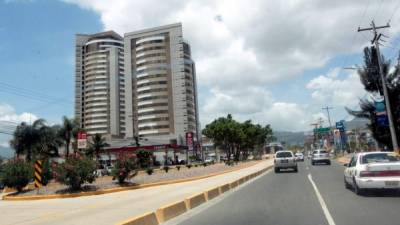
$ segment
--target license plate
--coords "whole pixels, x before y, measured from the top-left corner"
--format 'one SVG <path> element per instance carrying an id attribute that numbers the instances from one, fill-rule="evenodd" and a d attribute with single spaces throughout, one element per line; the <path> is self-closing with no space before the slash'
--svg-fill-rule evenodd
<path id="1" fill-rule="evenodd" d="M 385 181 L 385 186 L 388 187 L 398 187 L 399 185 L 399 181 Z"/>
<path id="2" fill-rule="evenodd" d="M 288 160 L 281 160 L 281 163 L 288 163 Z"/>

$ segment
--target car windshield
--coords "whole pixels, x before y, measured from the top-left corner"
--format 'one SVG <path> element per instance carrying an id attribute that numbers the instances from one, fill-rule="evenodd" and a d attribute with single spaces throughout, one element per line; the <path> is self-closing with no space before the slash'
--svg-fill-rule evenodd
<path id="1" fill-rule="evenodd" d="M 395 157 L 396 156 L 389 154 L 391 153 L 375 153 L 373 154 L 369 154 L 362 156 L 361 162 L 362 164 L 375 163 L 380 162 L 378 163 L 393 162 L 399 162 L 399 158 Z"/>
<path id="2" fill-rule="evenodd" d="M 278 152 L 276 155 L 277 158 L 292 157 L 292 153 L 290 152 Z"/>

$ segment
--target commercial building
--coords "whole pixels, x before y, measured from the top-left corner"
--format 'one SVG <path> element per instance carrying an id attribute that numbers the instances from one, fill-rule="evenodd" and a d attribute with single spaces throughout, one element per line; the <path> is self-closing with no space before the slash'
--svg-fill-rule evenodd
<path id="1" fill-rule="evenodd" d="M 124 35 L 125 63 L 125 70 L 126 74 L 125 85 L 125 90 L 126 112 L 125 116 L 126 124 L 126 138 L 130 139 L 136 136 L 154 140 L 164 144 L 172 143 L 180 145 L 185 145 L 185 134 L 188 132 L 193 132 L 195 137 L 200 133 L 198 123 L 199 125 L 195 64 L 191 58 L 191 51 L 190 46 L 182 37 L 182 25 L 179 23 L 132 32 Z"/>
<path id="2" fill-rule="evenodd" d="M 109 31 L 100 33 L 87 35 L 88 34 L 76 34 L 76 48 L 75 89 L 75 117 L 80 123 L 81 127 L 85 129 L 89 135 L 97 133 L 101 134 L 109 140 L 113 138 L 120 138 L 125 136 L 125 92 L 124 58 L 123 37 L 112 31 Z"/>

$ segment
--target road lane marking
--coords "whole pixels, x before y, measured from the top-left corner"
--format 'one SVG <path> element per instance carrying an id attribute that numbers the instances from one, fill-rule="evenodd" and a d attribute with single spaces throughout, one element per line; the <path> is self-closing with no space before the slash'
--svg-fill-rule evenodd
<path id="1" fill-rule="evenodd" d="M 321 206 L 325 216 L 329 225 L 335 225 L 335 223 L 330 213 L 324 200 L 312 178 L 311 174 L 308 174 L 308 178 L 312 185 L 317 196 L 319 202 Z"/>

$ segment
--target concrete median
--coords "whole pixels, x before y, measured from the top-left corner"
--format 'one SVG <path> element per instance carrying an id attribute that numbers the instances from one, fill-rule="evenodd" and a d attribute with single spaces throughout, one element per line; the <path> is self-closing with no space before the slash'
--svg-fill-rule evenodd
<path id="1" fill-rule="evenodd" d="M 221 194 L 226 192 L 230 190 L 230 184 L 226 184 L 219 187 L 220 188 L 220 192 Z"/>
<path id="2" fill-rule="evenodd" d="M 230 189 L 236 188 L 239 184 L 238 185 L 238 180 L 235 181 L 230 183 Z"/>
<path id="3" fill-rule="evenodd" d="M 209 190 L 205 192 L 207 201 L 208 201 L 220 195 L 220 191 L 219 187 L 215 188 Z"/>
<path id="4" fill-rule="evenodd" d="M 184 213 L 188 210 L 184 201 L 180 201 L 157 209 L 156 214 L 158 221 L 161 223 L 180 215 Z"/>
<path id="5" fill-rule="evenodd" d="M 143 215 L 135 217 L 136 218 L 129 219 L 123 222 L 118 224 L 119 225 L 158 225 L 160 224 L 155 213 L 153 212 L 151 213 L 147 213 Z"/>
<path id="6" fill-rule="evenodd" d="M 192 209 L 206 202 L 206 198 L 205 193 L 202 193 L 195 195 L 186 199 L 185 200 L 186 205 L 188 209 Z"/>

